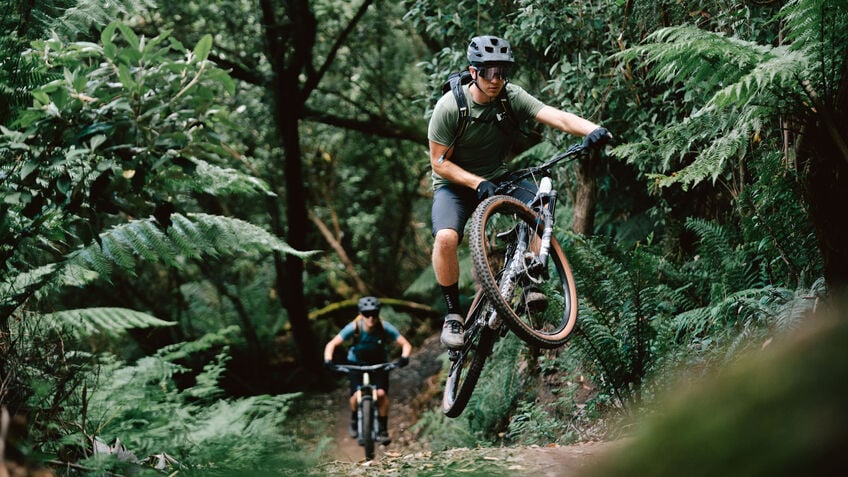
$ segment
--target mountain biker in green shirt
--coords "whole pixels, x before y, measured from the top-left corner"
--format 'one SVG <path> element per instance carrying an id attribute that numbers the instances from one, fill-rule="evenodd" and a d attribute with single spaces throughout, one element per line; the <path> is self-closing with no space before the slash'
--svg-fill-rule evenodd
<path id="1" fill-rule="evenodd" d="M 583 136 L 588 145 L 604 145 L 612 135 L 604 128 L 586 119 L 544 104 L 517 85 L 507 83 L 514 64 L 512 49 L 505 39 L 493 36 L 475 36 L 467 48 L 468 69 L 473 81 L 462 87 L 468 105 L 470 121 L 460 137 L 456 137 L 459 109 L 452 92 L 448 91 L 437 103 L 429 123 L 428 134 L 434 193 L 432 208 L 432 231 L 434 238 L 432 264 L 447 307 L 441 337 L 442 344 L 451 349 L 462 348 L 464 318 L 459 306 L 459 267 L 457 250 L 462 238 L 465 225 L 478 203 L 494 194 L 496 185 L 507 171 L 504 163 L 519 130 L 513 123 L 534 120 L 572 135 Z M 513 196 L 528 203 L 535 196 L 536 186 L 528 180 Z M 515 117 L 507 119 L 498 97 L 504 88 Z"/>
<path id="2" fill-rule="evenodd" d="M 347 340 L 353 338 L 354 342 L 348 351 L 347 362 L 357 365 L 368 365 L 384 363 L 388 361 L 387 344 L 394 343 L 401 347 L 400 367 L 408 365 L 412 347 L 408 340 L 390 323 L 381 319 L 379 315 L 381 304 L 375 296 L 365 296 L 358 301 L 358 316 L 327 343 L 324 350 L 324 359 L 326 364 L 332 364 L 335 348 Z M 389 388 L 389 372 L 384 370 L 370 372 L 371 382 L 377 389 L 378 434 L 381 444 L 390 444 L 387 421 L 389 406 L 388 392 Z M 357 437 L 357 402 L 355 394 L 358 386 L 362 384 L 362 373 L 353 371 L 349 373 L 351 394 L 350 399 L 351 418 L 350 425 L 350 437 Z"/>

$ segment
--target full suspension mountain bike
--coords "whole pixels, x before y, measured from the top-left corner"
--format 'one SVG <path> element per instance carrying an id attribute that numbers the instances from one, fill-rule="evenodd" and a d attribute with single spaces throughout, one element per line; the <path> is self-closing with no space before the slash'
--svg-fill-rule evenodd
<path id="1" fill-rule="evenodd" d="M 442 410 L 449 417 L 459 416 L 466 406 L 496 340 L 510 330 L 529 345 L 548 349 L 562 346 L 573 330 L 577 319 L 577 294 L 570 265 L 560 245 L 553 234 L 557 193 L 552 187 L 551 170 L 562 161 L 575 158 L 589 149 L 584 144 L 577 144 L 551 158 L 542 165 L 516 171 L 498 185 L 496 194 L 480 203 L 472 215 L 469 236 L 474 274 L 478 289 L 465 318 L 464 345 L 460 350 L 449 350 L 450 366 L 443 397 Z M 529 178 L 538 189 L 533 201 L 527 204 L 508 195 L 524 185 Z"/>
<path id="2" fill-rule="evenodd" d="M 375 454 L 375 442 L 379 442 L 378 433 L 377 387 L 371 384 L 369 373 L 380 370 L 390 371 L 401 366 L 397 361 L 370 365 L 334 364 L 332 369 L 342 373 L 349 373 L 353 371 L 362 371 L 362 380 L 356 389 L 358 444 L 364 447 L 365 457 L 368 461 L 373 459 Z"/>

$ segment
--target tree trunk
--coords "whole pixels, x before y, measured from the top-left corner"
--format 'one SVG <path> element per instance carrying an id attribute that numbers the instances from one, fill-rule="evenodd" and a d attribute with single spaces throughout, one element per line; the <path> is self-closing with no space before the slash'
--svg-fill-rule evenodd
<path id="1" fill-rule="evenodd" d="M 848 309 L 848 220 L 844 210 L 848 200 L 848 153 L 846 123 L 848 119 L 848 59 L 842 63 L 840 80 L 833 96 L 823 98 L 805 81 L 804 86 L 810 100 L 815 106 L 807 121 L 797 148 L 800 161 L 807 170 L 809 213 L 815 230 L 823 264 L 823 272 L 829 296 L 836 306 L 842 309 Z"/>
<path id="2" fill-rule="evenodd" d="M 289 245 L 298 250 L 305 250 L 308 224 L 299 138 L 299 124 L 303 114 L 306 96 L 299 88 L 298 75 L 306 68 L 310 67 L 317 23 L 306 0 L 285 2 L 291 37 L 281 35 L 282 27 L 276 17 L 274 1 L 262 0 L 261 4 L 269 59 L 273 72 L 271 82 L 274 104 L 274 115 L 277 128 L 281 138 L 285 154 L 283 171 L 285 187 L 287 228 L 286 240 Z M 312 376 L 318 377 L 321 363 L 320 349 L 309 321 L 305 302 L 303 277 L 304 267 L 302 259 L 293 255 L 286 256 L 284 262 L 278 254 L 275 258 L 277 277 L 276 289 L 286 309 L 294 340 L 298 348 L 300 365 Z"/>
<path id="3" fill-rule="evenodd" d="M 576 163 L 576 169 L 577 181 L 573 207 L 572 226 L 572 231 L 585 236 L 593 235 L 597 195 L 597 180 L 599 155 L 597 151 L 593 150 L 589 157 L 581 159 Z"/>
<path id="4" fill-rule="evenodd" d="M 807 128 L 819 133 L 805 137 L 799 156 L 803 163 L 809 164 L 808 188 L 809 212 L 815 230 L 822 259 L 823 271 L 829 296 L 838 303 L 848 304 L 848 220 L 844 210 L 848 200 L 848 168 L 843 157 L 832 142 L 827 140 L 821 129 Z"/>

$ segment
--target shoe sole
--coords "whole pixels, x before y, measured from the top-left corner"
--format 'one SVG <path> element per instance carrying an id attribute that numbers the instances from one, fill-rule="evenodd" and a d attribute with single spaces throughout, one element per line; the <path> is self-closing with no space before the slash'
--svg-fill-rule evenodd
<path id="1" fill-rule="evenodd" d="M 458 342 L 450 343 L 443 341 L 445 340 L 440 340 L 440 341 L 442 345 L 450 350 L 459 350 L 463 348 L 464 342 Z"/>

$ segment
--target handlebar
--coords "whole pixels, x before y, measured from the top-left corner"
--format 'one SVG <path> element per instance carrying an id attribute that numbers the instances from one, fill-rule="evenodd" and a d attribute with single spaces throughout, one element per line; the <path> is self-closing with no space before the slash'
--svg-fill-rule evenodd
<path id="1" fill-rule="evenodd" d="M 568 158 L 574 159 L 578 155 L 588 150 L 590 146 L 584 142 L 573 145 L 566 150 L 555 155 L 539 166 L 534 166 L 521 170 L 517 171 L 511 175 L 509 181 L 500 184 L 497 188 L 498 193 L 503 193 L 513 185 L 529 177 L 533 177 L 541 174 L 549 170 L 558 163 Z"/>
<path id="2" fill-rule="evenodd" d="M 344 373 L 348 373 L 352 371 L 362 371 L 367 372 L 381 370 L 389 371 L 400 367 L 399 360 L 394 362 L 389 362 L 370 365 L 338 364 L 333 363 L 331 369 L 338 372 Z"/>

